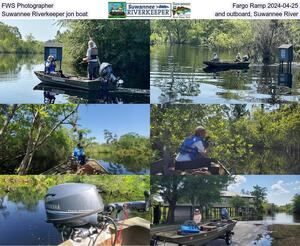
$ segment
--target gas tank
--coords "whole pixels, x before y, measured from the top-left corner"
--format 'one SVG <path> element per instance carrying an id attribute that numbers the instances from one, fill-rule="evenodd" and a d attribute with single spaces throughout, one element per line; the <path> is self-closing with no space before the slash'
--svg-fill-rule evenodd
<path id="1" fill-rule="evenodd" d="M 55 186 L 49 189 L 45 198 L 45 205 L 47 217 L 47 221 L 52 223 L 59 224 L 67 224 L 76 226 L 81 225 L 89 224 L 96 225 L 97 221 L 98 213 L 103 211 L 104 207 L 103 201 L 95 185 L 76 183 L 67 183 Z"/>

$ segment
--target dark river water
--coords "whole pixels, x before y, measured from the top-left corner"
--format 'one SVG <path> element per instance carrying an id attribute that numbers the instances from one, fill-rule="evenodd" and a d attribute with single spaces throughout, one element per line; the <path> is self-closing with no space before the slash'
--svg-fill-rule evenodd
<path id="1" fill-rule="evenodd" d="M 300 63 L 293 63 L 292 72 L 292 88 L 278 84 L 278 65 L 263 66 L 262 64 L 251 63 L 248 70 L 208 71 L 206 71 L 203 61 L 211 59 L 212 52 L 204 48 L 195 46 L 183 45 L 164 45 L 151 47 L 151 56 L 150 71 L 151 103 L 209 103 L 213 104 L 234 103 L 273 103 L 299 101 L 300 89 Z M 236 54 L 228 51 L 229 52 L 219 52 L 219 56 L 221 60 L 225 60 L 232 61 Z"/>
<path id="2" fill-rule="evenodd" d="M 148 167 L 140 166 L 142 167 L 136 167 L 132 168 L 131 165 L 122 164 L 114 163 L 109 161 L 99 160 L 99 163 L 110 173 L 116 175 L 146 175 L 150 174 L 150 170 L 148 165 Z"/>
<path id="3" fill-rule="evenodd" d="M 19 56 L 10 54 L 8 55 L 0 55 L 0 103 L 4 104 L 19 103 L 27 104 L 34 103 L 40 103 L 49 102 L 49 95 L 54 98 L 53 103 L 66 103 L 70 102 L 75 103 L 149 103 L 149 90 L 142 90 L 138 91 L 134 90 L 124 93 L 111 93 L 87 92 L 80 90 L 71 89 L 60 87 L 54 87 L 43 83 L 35 76 L 34 71 L 40 71 L 44 70 L 43 56 L 41 55 Z M 145 88 L 145 83 L 139 83 L 141 78 L 135 78 L 134 76 L 130 76 L 130 83 L 124 79 L 124 88 L 142 86 L 139 88 Z M 64 61 L 62 68 L 65 74 L 77 75 L 73 68 Z M 81 76 L 85 76 L 85 74 L 81 74 Z M 135 79 L 139 81 L 134 81 Z"/>

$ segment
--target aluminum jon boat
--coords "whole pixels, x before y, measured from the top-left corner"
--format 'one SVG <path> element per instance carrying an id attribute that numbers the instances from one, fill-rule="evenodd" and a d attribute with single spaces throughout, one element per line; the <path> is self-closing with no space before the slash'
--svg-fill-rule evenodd
<path id="1" fill-rule="evenodd" d="M 199 233 L 195 233 L 181 234 L 178 233 L 179 226 L 177 225 L 164 226 L 155 228 L 151 228 L 151 235 L 152 239 L 151 244 L 154 245 L 158 245 L 158 242 L 164 242 L 173 243 L 179 245 L 197 246 L 204 245 L 213 240 L 221 238 L 225 240 L 227 245 L 231 245 L 231 238 L 233 233 L 232 231 L 237 222 L 238 221 L 232 220 L 220 220 L 198 225 L 201 229 Z"/>
<path id="2" fill-rule="evenodd" d="M 226 62 L 218 61 L 220 62 L 210 61 L 205 61 L 203 62 L 206 66 L 207 64 L 207 67 L 217 69 L 247 69 L 249 67 L 250 63 L 251 62 Z"/>
<path id="3" fill-rule="evenodd" d="M 102 89 L 111 90 L 115 90 L 117 87 L 117 83 L 108 83 L 100 78 L 93 80 L 88 80 L 88 79 L 77 76 L 59 76 L 59 74 L 46 74 L 42 71 L 34 71 L 35 74 L 42 82 L 59 86 L 77 89 L 92 91 L 99 91 Z"/>

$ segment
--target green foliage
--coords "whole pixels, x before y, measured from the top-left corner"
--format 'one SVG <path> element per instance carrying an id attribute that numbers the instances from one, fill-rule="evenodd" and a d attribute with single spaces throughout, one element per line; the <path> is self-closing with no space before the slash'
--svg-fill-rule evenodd
<path id="1" fill-rule="evenodd" d="M 43 52 L 43 47 L 42 42 L 36 41 L 32 35 L 32 34 L 29 35 L 23 39 L 17 27 L 13 27 L 2 23 L 0 21 L 0 53 L 11 53 L 28 54 L 39 53 Z"/>
<path id="2" fill-rule="evenodd" d="M 238 196 L 235 196 L 231 198 L 229 202 L 230 206 L 231 206 L 237 210 L 240 208 L 245 207 L 246 203 L 244 199 L 242 197 Z"/>
<path id="3" fill-rule="evenodd" d="M 135 87 L 144 88 L 149 88 L 149 45 L 150 25 L 148 20 L 129 20 L 123 21 L 101 20 L 65 20 L 58 22 L 69 30 L 62 33 L 58 33 L 56 39 L 60 42 L 64 44 L 64 52 L 70 57 L 78 71 L 86 71 L 82 65 L 79 65 L 86 53 L 89 38 L 92 37 L 98 48 L 100 62 L 107 62 L 111 63 L 116 71 L 125 81 L 136 81 Z"/>
<path id="4" fill-rule="evenodd" d="M 297 58 L 300 54 L 299 40 L 300 36 L 299 31 L 300 25 L 298 20 L 225 20 L 155 20 L 151 22 L 151 35 L 150 39 L 152 44 L 169 42 L 174 43 L 208 46 L 212 49 L 216 50 L 223 49 L 230 49 L 236 52 L 243 50 L 250 54 L 254 61 L 260 60 L 264 63 L 270 63 L 276 61 L 277 55 L 277 48 L 284 43 L 290 43 L 294 44 L 294 49 Z"/>
<path id="5" fill-rule="evenodd" d="M 300 194 L 296 194 L 293 198 L 293 212 L 296 214 L 300 215 Z"/>
<path id="6" fill-rule="evenodd" d="M 263 207 L 263 203 L 266 201 L 267 193 L 267 188 L 256 185 L 256 186 L 253 187 L 253 191 L 250 192 L 251 195 L 254 196 L 254 204 L 256 211 L 257 215 L 262 215 L 264 211 Z"/>
<path id="7" fill-rule="evenodd" d="M 299 154 L 300 148 L 299 142 L 300 132 L 299 118 L 300 116 L 300 107 L 297 104 L 281 105 L 279 107 L 268 110 L 260 107 L 246 108 L 246 105 L 230 105 L 232 106 L 220 105 L 152 105 L 151 110 L 151 143 L 153 150 L 153 161 L 163 157 L 164 146 L 170 152 L 172 156 L 177 153 L 179 147 L 185 138 L 193 134 L 195 128 L 199 125 L 204 126 L 207 130 L 208 134 L 216 145 L 209 148 L 207 154 L 223 162 L 228 169 L 233 173 L 292 173 L 299 172 L 299 165 L 297 165 L 297 159 L 291 162 L 291 156 Z M 286 153 L 291 153 L 287 159 Z"/>

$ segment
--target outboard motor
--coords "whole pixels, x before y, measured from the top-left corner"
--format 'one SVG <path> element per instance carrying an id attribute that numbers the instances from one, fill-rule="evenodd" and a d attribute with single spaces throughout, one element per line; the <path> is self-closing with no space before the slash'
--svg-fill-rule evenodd
<path id="1" fill-rule="evenodd" d="M 112 86 L 119 87 L 123 85 L 124 81 L 121 79 L 116 77 L 113 72 L 112 65 L 109 63 L 104 62 L 100 64 L 99 72 L 100 78 L 109 85 Z"/>
<path id="2" fill-rule="evenodd" d="M 94 185 L 86 184 L 68 183 L 66 184 L 61 184 L 53 187 L 49 189 L 47 194 L 45 198 L 45 204 L 48 222 L 58 224 L 81 225 L 90 224 L 95 225 L 98 223 L 97 218 L 99 213 L 104 211 L 104 205 L 102 199 L 97 189 Z"/>
<path id="3" fill-rule="evenodd" d="M 77 242 L 83 242 L 81 241 L 88 238 L 96 242 L 98 237 L 101 233 L 105 233 L 113 231 L 117 233 L 118 229 L 115 220 L 110 217 L 114 211 L 118 214 L 118 213 L 128 208 L 139 211 L 149 211 L 149 193 L 145 192 L 145 201 L 115 203 L 104 206 L 102 198 L 96 186 L 88 184 L 74 183 L 63 184 L 57 185 L 49 189 L 45 197 L 45 205 L 47 218 L 47 222 L 53 223 L 61 234 L 62 240 L 71 239 Z M 112 245 L 114 246 L 117 238 L 115 235 Z"/>

